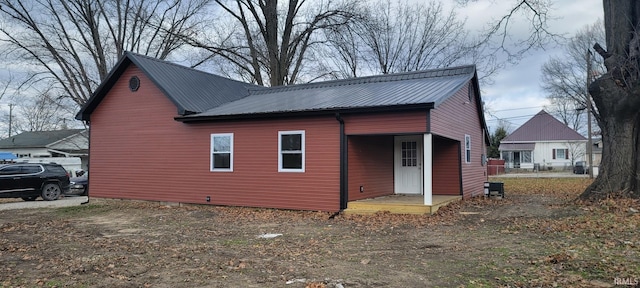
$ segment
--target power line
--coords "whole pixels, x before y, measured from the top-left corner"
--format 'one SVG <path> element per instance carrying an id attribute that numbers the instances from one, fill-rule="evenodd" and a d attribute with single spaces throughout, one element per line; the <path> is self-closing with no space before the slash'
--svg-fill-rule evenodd
<path id="1" fill-rule="evenodd" d="M 537 108 L 542 108 L 547 107 L 544 105 L 542 106 L 525 107 L 519 108 L 514 108 L 498 110 L 494 110 L 491 112 L 499 112 L 508 111 L 523 110 Z"/>

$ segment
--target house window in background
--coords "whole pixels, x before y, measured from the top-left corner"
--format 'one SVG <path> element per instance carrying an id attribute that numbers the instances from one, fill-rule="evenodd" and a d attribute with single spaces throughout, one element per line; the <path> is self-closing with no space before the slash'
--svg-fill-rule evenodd
<path id="1" fill-rule="evenodd" d="M 521 154 L 521 163 L 532 163 L 531 151 L 522 151 Z"/>
<path id="2" fill-rule="evenodd" d="M 568 150 L 569 149 L 553 149 L 553 159 L 569 159 Z"/>

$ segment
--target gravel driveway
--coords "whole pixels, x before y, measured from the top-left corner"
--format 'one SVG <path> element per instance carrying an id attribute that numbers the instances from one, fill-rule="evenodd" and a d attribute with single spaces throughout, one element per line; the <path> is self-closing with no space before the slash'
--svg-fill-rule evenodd
<path id="1" fill-rule="evenodd" d="M 41 208 L 53 208 L 75 206 L 81 205 L 81 203 L 89 201 L 87 196 L 64 196 L 66 197 L 53 201 L 46 201 L 42 200 L 34 201 L 26 201 L 18 202 L 4 203 L 0 204 L 0 210 L 26 209 Z"/>

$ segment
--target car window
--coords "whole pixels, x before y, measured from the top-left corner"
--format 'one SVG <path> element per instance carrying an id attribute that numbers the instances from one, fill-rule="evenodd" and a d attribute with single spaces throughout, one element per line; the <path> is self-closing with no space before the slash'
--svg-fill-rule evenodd
<path id="1" fill-rule="evenodd" d="M 67 172 L 63 167 L 59 166 L 48 166 L 49 170 L 53 172 L 62 174 L 66 174 Z"/>
<path id="2" fill-rule="evenodd" d="M 20 170 L 21 170 L 20 166 L 8 166 L 0 168 L 0 175 L 10 175 L 21 174 Z"/>
<path id="3" fill-rule="evenodd" d="M 24 174 L 33 174 L 38 173 L 43 171 L 42 167 L 38 165 L 26 165 L 21 167 L 23 168 L 21 170 L 23 175 Z"/>

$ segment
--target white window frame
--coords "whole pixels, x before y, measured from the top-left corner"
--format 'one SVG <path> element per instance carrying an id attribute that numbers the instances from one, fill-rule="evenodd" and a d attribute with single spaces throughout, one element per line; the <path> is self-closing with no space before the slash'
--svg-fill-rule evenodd
<path id="1" fill-rule="evenodd" d="M 471 163 L 471 136 L 467 134 L 465 134 L 465 138 L 464 142 L 465 148 L 465 163 Z"/>
<path id="2" fill-rule="evenodd" d="M 211 134 L 210 141 L 210 172 L 233 172 L 234 160 L 234 133 L 217 133 Z M 225 154 L 230 153 L 230 163 L 229 168 L 214 168 L 214 154 Z M 214 139 L 218 137 L 229 137 L 230 139 L 229 147 L 229 151 L 222 151 L 214 152 Z"/>
<path id="3" fill-rule="evenodd" d="M 530 164 L 533 163 L 533 154 L 531 150 L 522 150 L 524 151 L 520 151 L 520 163 Z M 529 161 L 525 161 L 525 153 L 528 153 L 529 155 Z"/>
<path id="4" fill-rule="evenodd" d="M 562 148 L 556 148 L 554 154 L 555 152 L 555 159 L 553 160 L 565 160 L 569 158 L 567 154 L 566 155 L 568 149 Z M 563 153 L 562 157 L 559 156 L 559 151 L 562 151 Z"/>
<path id="5" fill-rule="evenodd" d="M 305 137 L 305 130 L 295 130 L 291 131 L 278 131 L 278 172 L 305 172 L 305 162 L 306 155 L 305 148 L 306 144 Z M 282 135 L 301 135 L 301 151 L 282 151 Z M 302 161 L 300 169 L 284 168 L 282 167 L 283 163 L 283 154 L 294 154 L 301 153 L 301 161 Z"/>

